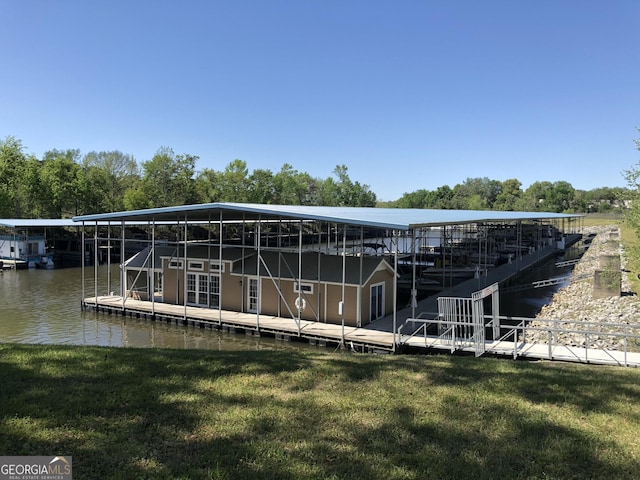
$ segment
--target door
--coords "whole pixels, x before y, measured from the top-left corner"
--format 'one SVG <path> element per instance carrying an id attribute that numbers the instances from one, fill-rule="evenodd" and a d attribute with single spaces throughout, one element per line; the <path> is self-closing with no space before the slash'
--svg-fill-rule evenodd
<path id="1" fill-rule="evenodd" d="M 384 288 L 386 284 L 382 283 L 371 285 L 371 297 L 370 322 L 380 318 L 384 316 Z"/>
<path id="2" fill-rule="evenodd" d="M 197 297 L 197 289 L 198 285 L 197 278 L 197 274 L 191 273 L 187 273 L 186 296 L 186 303 L 188 304 L 195 305 Z"/>
<path id="3" fill-rule="evenodd" d="M 209 274 L 198 274 L 198 294 L 197 298 L 198 298 L 197 304 L 200 305 L 208 306 L 209 298 Z"/>
<path id="4" fill-rule="evenodd" d="M 258 294 L 258 278 L 249 278 L 247 296 L 248 294 L 248 309 L 247 307 L 248 312 L 256 313 L 258 310 L 259 301 Z"/>
<path id="5" fill-rule="evenodd" d="M 211 287 L 209 275 L 205 273 L 187 273 L 187 279 L 186 292 L 187 304 L 199 306 L 209 306 L 210 289 Z"/>
<path id="6" fill-rule="evenodd" d="M 220 307 L 220 276 L 211 274 L 209 281 L 209 307 Z"/>

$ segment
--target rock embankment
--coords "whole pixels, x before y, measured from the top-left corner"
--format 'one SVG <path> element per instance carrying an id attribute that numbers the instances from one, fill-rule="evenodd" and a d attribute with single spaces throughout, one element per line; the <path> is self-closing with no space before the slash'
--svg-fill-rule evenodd
<path id="1" fill-rule="evenodd" d="M 625 328 L 618 325 L 628 325 L 634 327 L 626 327 L 629 333 L 640 334 L 640 300 L 637 296 L 628 294 L 630 287 L 626 273 L 622 274 L 621 289 L 624 295 L 605 298 L 593 298 L 593 284 L 594 272 L 599 269 L 600 258 L 604 256 L 619 255 L 621 268 L 625 270 L 625 256 L 619 240 L 619 229 L 615 226 L 585 228 L 585 237 L 590 234 L 596 234 L 589 247 L 573 271 L 569 285 L 559 290 L 554 296 L 551 303 L 542 308 L 535 321 L 530 323 L 531 327 L 563 329 L 567 332 L 554 333 L 552 343 L 556 345 L 562 345 L 580 347 L 591 346 L 604 349 L 621 350 L 625 348 L 623 337 L 610 335 L 614 332 L 622 332 Z M 532 343 L 548 344 L 549 334 L 545 331 L 528 331 L 525 340 Z M 640 351 L 640 339 L 629 339 L 626 349 Z M 602 326 L 589 325 L 585 322 L 601 322 Z M 553 320 L 562 321 L 554 324 Z"/>

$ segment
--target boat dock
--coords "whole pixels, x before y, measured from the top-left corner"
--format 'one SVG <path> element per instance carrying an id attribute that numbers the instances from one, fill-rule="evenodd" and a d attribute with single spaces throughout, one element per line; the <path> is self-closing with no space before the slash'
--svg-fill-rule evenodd
<path id="1" fill-rule="evenodd" d="M 548 246 L 524 256 L 516 261 L 486 271 L 478 277 L 463 282 L 417 303 L 415 307 L 396 311 L 395 323 L 393 315 L 389 315 L 361 328 L 344 325 L 269 315 L 173 304 L 112 295 L 87 297 L 82 300 L 82 307 L 86 309 L 155 321 L 215 330 L 221 330 L 253 336 L 267 335 L 282 340 L 303 340 L 315 345 L 348 349 L 356 352 L 385 353 L 409 350 L 415 352 L 443 351 L 494 355 L 514 358 L 559 360 L 576 362 L 640 367 L 640 353 L 602 350 L 595 343 L 584 347 L 571 347 L 562 345 L 527 343 L 522 340 L 530 319 L 517 319 L 518 325 L 508 326 L 512 318 L 500 317 L 508 322 L 501 325 L 501 334 L 491 339 L 457 336 L 457 327 L 468 328 L 470 324 L 442 319 L 438 312 L 438 297 L 470 298 L 473 293 L 492 285 L 506 283 L 527 270 L 557 254 L 554 246 Z M 434 325 L 443 325 L 454 333 L 448 335 L 432 335 Z M 555 325 L 547 329 L 550 338 L 561 329 Z M 640 341 L 640 334 L 624 334 L 624 337 Z M 486 328 L 491 328 L 491 317 L 487 318 L 484 324 Z"/>
<path id="2" fill-rule="evenodd" d="M 261 314 L 242 313 L 234 311 L 175 305 L 158 302 L 143 301 L 130 298 L 124 299 L 120 296 L 86 297 L 83 302 L 83 308 L 111 314 L 116 314 L 155 321 L 185 325 L 201 328 L 218 329 L 255 336 L 266 334 L 282 340 L 290 340 L 296 338 L 308 340 L 311 344 L 328 345 L 342 345 L 360 352 L 368 352 L 383 351 L 390 352 L 394 350 L 394 336 L 392 332 L 377 331 L 326 323 L 279 317 Z"/>
<path id="3" fill-rule="evenodd" d="M 304 340 L 313 345 L 342 348 L 361 353 L 390 353 L 396 351 L 393 345 L 399 345 L 402 350 L 409 350 L 415 353 L 424 353 L 436 351 L 472 354 L 476 351 L 477 346 L 462 339 L 440 337 L 433 335 L 420 334 L 407 330 L 403 333 L 345 326 L 318 322 L 271 316 L 175 305 L 139 300 L 117 296 L 86 297 L 83 302 L 83 308 L 109 314 L 114 314 L 160 322 L 170 323 L 204 329 L 221 330 L 253 336 L 268 335 L 280 340 Z M 521 340 L 520 334 L 526 326 L 515 326 L 511 331 L 513 335 L 504 335 L 501 339 L 486 341 L 483 350 L 485 354 L 516 359 L 520 358 L 532 360 L 558 360 L 572 362 L 635 367 L 640 367 L 640 352 L 602 350 L 595 344 L 585 347 L 573 347 L 561 345 L 527 343 Z M 438 320 L 423 322 L 425 326 Z M 640 335 L 628 335 L 639 340 Z M 557 330 L 548 328 L 550 335 Z"/>

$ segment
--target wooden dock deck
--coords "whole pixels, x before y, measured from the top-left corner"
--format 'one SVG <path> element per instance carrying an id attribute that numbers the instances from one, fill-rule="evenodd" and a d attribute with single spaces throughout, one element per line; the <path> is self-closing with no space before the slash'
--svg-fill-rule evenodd
<path id="1" fill-rule="evenodd" d="M 340 345 L 362 352 L 382 350 L 383 351 L 394 351 L 394 332 L 377 331 L 319 322 L 294 319 L 261 314 L 244 313 L 232 311 L 169 304 L 158 302 L 142 301 L 129 298 L 124 302 L 122 296 L 100 296 L 98 297 L 88 297 L 83 300 L 83 308 L 158 321 L 197 326 L 204 328 L 226 329 L 232 331 L 238 330 L 253 335 L 267 334 L 286 339 L 295 338 L 302 338 L 314 343 L 326 343 Z"/>
<path id="2" fill-rule="evenodd" d="M 475 345 L 455 345 L 433 336 L 397 334 L 390 332 L 344 326 L 310 321 L 301 320 L 299 327 L 297 321 L 289 318 L 253 314 L 188 306 L 184 306 L 128 299 L 124 304 L 121 296 L 86 297 L 83 302 L 84 308 L 154 321 L 196 326 L 202 328 L 221 329 L 253 335 L 267 334 L 282 339 L 301 339 L 323 346 L 334 345 L 359 352 L 376 353 L 396 351 L 393 344 L 419 351 L 450 351 L 474 353 Z M 517 342 L 503 340 L 499 341 L 487 341 L 485 345 L 486 354 L 504 357 L 543 360 L 556 360 L 572 362 L 635 367 L 640 367 L 640 353 L 575 347 Z"/>

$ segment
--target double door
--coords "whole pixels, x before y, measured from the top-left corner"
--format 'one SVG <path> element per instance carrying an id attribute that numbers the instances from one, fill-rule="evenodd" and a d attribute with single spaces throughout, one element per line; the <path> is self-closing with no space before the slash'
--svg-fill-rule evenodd
<path id="1" fill-rule="evenodd" d="M 220 278 L 218 274 L 196 273 L 187 273 L 187 286 L 186 290 L 187 304 L 197 306 L 218 307 L 220 299 Z"/>

